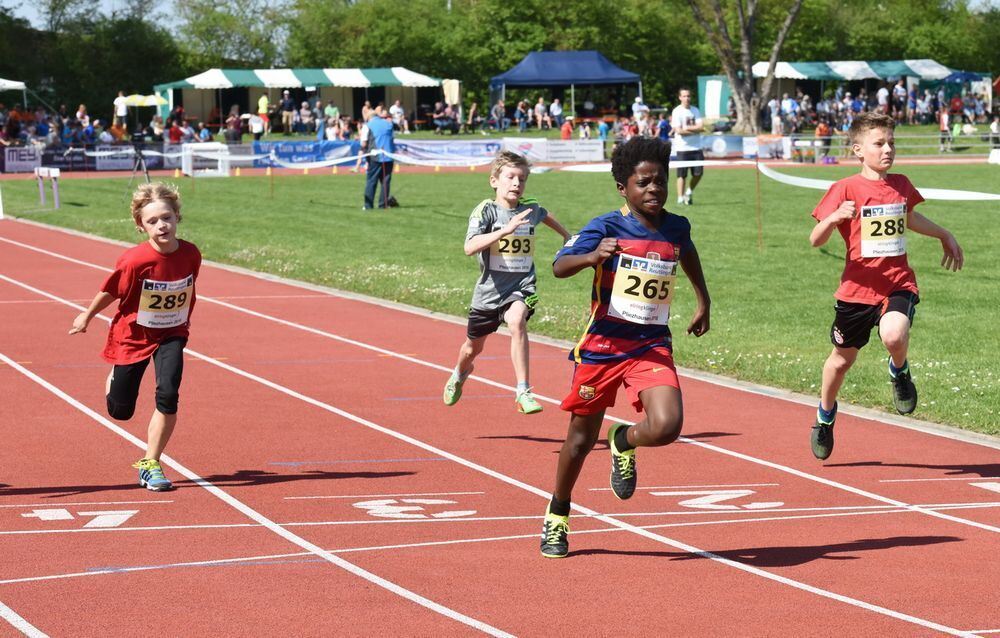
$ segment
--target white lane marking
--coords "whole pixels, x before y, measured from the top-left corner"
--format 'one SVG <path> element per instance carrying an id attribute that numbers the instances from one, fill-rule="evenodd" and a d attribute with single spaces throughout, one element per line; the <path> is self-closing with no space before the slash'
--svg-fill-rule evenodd
<path id="1" fill-rule="evenodd" d="M 36 507 L 44 507 L 56 504 L 67 506 L 85 506 L 108 505 L 124 505 L 173 503 L 173 500 L 142 500 L 140 501 L 122 501 L 100 502 L 68 502 L 48 503 L 20 504 L 10 504 L 0 505 L 0 508 L 21 509 Z"/>
<path id="2" fill-rule="evenodd" d="M 160 461 L 224 502 L 274 533 L 348 572 L 441 615 L 474 628 L 489 635 L 507 637 L 511 635 L 499 629 L 444 606 L 338 557 L 275 523 L 265 516 L 199 476 L 171 457 L 164 454 Z M 144 442 L 91 409 L 35 373 L 15 363 L 0 351 L 0 360 L 4 360 L 22 374 L 143 451 L 146 446 Z"/>
<path id="3" fill-rule="evenodd" d="M 447 492 L 413 493 L 379 494 L 357 495 L 329 495 L 307 496 L 299 496 L 283 497 L 283 500 L 300 500 L 323 499 L 340 499 L 363 498 L 409 497 L 436 496 L 476 495 L 482 495 L 486 493 L 482 491 L 475 491 L 471 492 Z"/>
<path id="4" fill-rule="evenodd" d="M 969 484 L 971 485 L 995 492 L 1000 493 L 1000 482 L 973 482 Z"/>
<path id="5" fill-rule="evenodd" d="M 48 635 L 41 631 L 2 602 L 0 602 L 0 617 L 24 635 L 30 638 L 48 638 Z"/>
<path id="6" fill-rule="evenodd" d="M 686 485 L 664 486 L 637 487 L 636 491 L 644 490 L 675 489 L 698 489 L 721 488 L 739 488 L 752 487 L 779 486 L 779 483 L 751 483 L 749 484 L 725 484 L 703 485 Z M 589 491 L 612 491 L 611 487 L 600 487 L 598 488 L 589 488 Z"/>
<path id="7" fill-rule="evenodd" d="M 953 635 L 969 635 L 957 629 L 823 589 L 723 557 L 682 542 L 631 525 L 577 504 L 573 504 L 573 510 L 591 515 L 610 525 L 622 528 L 649 539 L 785 585 L 907 622 Z M 406 435 L 340 409 L 269 380 L 188 349 L 189 354 L 228 371 L 254 381 L 321 409 L 338 415 L 374 430 L 432 452 L 491 477 L 547 499 L 551 496 L 547 491 L 530 485 Z M 2 279 L 46 297 L 59 300 L 82 311 L 84 308 L 51 294 L 0 274 Z M 448 368 L 402 355 L 374 346 L 362 345 L 367 348 L 450 373 Z M 693 444 L 779 469 L 784 467 L 702 443 L 685 441 Z M 809 475 L 786 467 L 787 472 L 836 486 L 834 482 Z M 117 426 L 63 393 L 66 398 L 113 427 Z M 216 302 L 252 315 L 260 314 L 221 302 Z M 487 384 L 513 389 L 497 382 L 477 377 Z M 933 516 L 948 517 L 943 514 L 926 510 L 920 510 Z M 210 486 L 220 493 L 238 503 L 235 499 L 216 487 Z M 330 337 L 347 342 L 354 342 L 334 334 Z M 323 332 L 304 326 L 300 327 L 306 331 L 319 333 Z M 968 524 L 974 523 L 948 516 L 956 522 Z M 297 324 L 274 318 L 276 322 L 292 325 Z M 319 552 L 324 551 L 309 542 L 310 547 Z M 337 559 L 333 555 L 322 553 L 329 560 Z M 145 445 L 135 438 L 136 445 L 141 448 Z M 898 501 L 892 501 L 896 505 L 911 507 Z M 891 501 L 873 494 L 877 500 Z M 853 492 L 854 488 L 845 485 L 843 488 Z M 1 358 L 14 362 L 0 352 Z M 282 529 L 268 520 L 275 529 Z M 345 561 L 352 568 L 364 571 Z M 555 399 L 544 398 L 555 404 Z M 18 365 L 21 370 L 33 374 Z M 122 430 L 123 435 L 132 436 Z M 478 623 L 473 618 L 467 620 Z"/>
<path id="8" fill-rule="evenodd" d="M 333 298 L 353 301 L 409 314 L 435 321 L 442 321 L 464 326 L 467 320 L 363 294 L 344 291 L 226 264 L 209 261 L 205 263 L 217 269 L 255 279 L 299 289 L 314 291 Z M 890 415 L 876 410 L 857 406 L 841 406 L 840 412 L 860 418 L 948 439 L 1000 450 L 1000 438 L 918 420 Z M 710 384 L 814 408 L 816 401 L 815 397 L 794 393 L 790 391 L 742 381 L 695 369 L 679 368 L 681 375 Z M 111 245 L 128 248 L 133 244 L 25 219 L 15 219 L 16 223 L 40 228 L 49 231 Z M 106 272 L 106 267 L 72 258 L 65 255 L 3 237 L 0 240 L 30 250 Z M 529 335 L 533 342 L 565 350 L 572 348 L 572 343 L 537 335 Z M 254 313 L 238 306 L 231 307 L 239 312 Z M 274 321 L 284 321 L 265 315 L 259 315 Z M 418 361 L 422 365 L 438 367 L 434 364 Z M 505 389 L 509 386 L 493 384 Z M 473 377 L 483 382 L 488 382 L 482 378 Z M 392 352 L 391 356 L 403 357 Z M 364 344 L 357 345 L 373 348 Z"/>
<path id="9" fill-rule="evenodd" d="M 931 478 L 907 479 L 889 479 L 881 480 L 878 482 L 887 483 L 922 482 L 937 481 L 974 481 L 994 479 L 1000 479 L 1000 477 L 982 477 L 984 476 L 976 477 L 968 476 L 966 477 Z"/>

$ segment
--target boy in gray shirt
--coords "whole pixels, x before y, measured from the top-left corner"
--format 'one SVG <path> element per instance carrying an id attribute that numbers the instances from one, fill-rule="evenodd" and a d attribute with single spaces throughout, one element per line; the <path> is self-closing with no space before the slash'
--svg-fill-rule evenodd
<path id="1" fill-rule="evenodd" d="M 565 243 L 570 236 L 563 226 L 534 200 L 521 200 L 531 168 L 524 156 L 508 151 L 501 151 L 491 165 L 490 185 L 496 192 L 495 199 L 482 201 L 470 215 L 464 248 L 466 256 L 478 255 L 480 274 L 474 289 L 468 322 L 467 337 L 460 350 L 457 364 L 444 389 L 443 400 L 446 405 L 454 405 L 461 397 L 463 383 L 473 371 L 473 360 L 482 352 L 486 338 L 497 330 L 502 323 L 506 323 L 511 334 L 511 356 L 517 383 L 515 398 L 517 409 L 526 415 L 542 412 L 542 407 L 532 395 L 528 382 L 529 344 L 526 325 L 538 301 L 534 261 L 536 225 L 543 223 L 559 233 Z"/>

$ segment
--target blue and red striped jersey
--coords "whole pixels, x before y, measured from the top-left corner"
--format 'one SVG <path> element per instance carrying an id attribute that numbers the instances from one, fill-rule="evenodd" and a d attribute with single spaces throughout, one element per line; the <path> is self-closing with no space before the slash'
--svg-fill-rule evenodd
<path id="1" fill-rule="evenodd" d="M 667 213 L 657 231 L 650 231 L 625 206 L 618 210 L 594 218 L 557 253 L 556 260 L 563 256 L 584 254 L 594 251 L 604 238 L 615 237 L 623 250 L 595 267 L 590 318 L 582 337 L 571 352 L 569 358 L 579 363 L 603 363 L 632 358 L 656 346 L 671 348 L 671 335 L 667 322 L 680 253 L 693 248 L 688 218 Z"/>

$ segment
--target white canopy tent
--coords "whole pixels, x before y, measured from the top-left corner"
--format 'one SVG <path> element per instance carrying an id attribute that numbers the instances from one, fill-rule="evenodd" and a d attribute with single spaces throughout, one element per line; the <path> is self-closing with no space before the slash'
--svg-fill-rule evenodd
<path id="1" fill-rule="evenodd" d="M 27 89 L 25 83 L 23 82 L 16 81 L 0 78 L 0 91 L 22 91 L 23 99 L 23 106 L 27 108 L 27 95 L 26 97 Z"/>

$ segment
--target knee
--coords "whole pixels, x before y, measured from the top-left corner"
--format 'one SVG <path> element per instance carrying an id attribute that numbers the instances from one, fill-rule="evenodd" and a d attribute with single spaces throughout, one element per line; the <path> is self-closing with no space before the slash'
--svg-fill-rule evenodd
<path id="1" fill-rule="evenodd" d="M 683 422 L 683 415 L 677 411 L 677 413 L 655 414 L 647 414 L 647 424 L 650 437 L 649 446 L 654 447 L 669 445 L 677 440 L 681 433 Z"/>
<path id="2" fill-rule="evenodd" d="M 467 339 L 462 348 L 462 354 L 468 357 L 475 357 L 482 352 L 484 345 L 484 339 L 477 339 L 473 340 Z"/>
<path id="3" fill-rule="evenodd" d="M 578 459 L 585 457 L 593 448 L 597 440 L 597 432 L 589 433 L 572 433 L 566 437 L 564 448 L 571 458 Z"/>
<path id="4" fill-rule="evenodd" d="M 168 415 L 172 414 L 176 414 L 178 409 L 179 393 L 173 390 L 165 390 L 157 389 L 155 396 L 156 408 L 160 413 Z"/>
<path id="5" fill-rule="evenodd" d="M 512 337 L 515 338 L 520 338 L 526 334 L 526 321 L 523 316 L 515 319 L 515 320 L 508 324 L 508 328 Z"/>
<path id="6" fill-rule="evenodd" d="M 826 363 L 826 367 L 833 372 L 840 375 L 844 374 L 848 371 L 854 361 L 835 354 L 829 357 Z"/>
<path id="7" fill-rule="evenodd" d="M 907 346 L 907 336 L 906 331 L 895 329 L 884 330 L 880 335 L 881 339 L 886 348 L 890 350 L 894 350 Z"/>
<path id="8" fill-rule="evenodd" d="M 121 403 L 114 400 L 111 395 L 106 395 L 106 401 L 108 414 L 114 419 L 123 421 L 131 419 L 135 411 L 135 401 L 128 403 Z"/>

